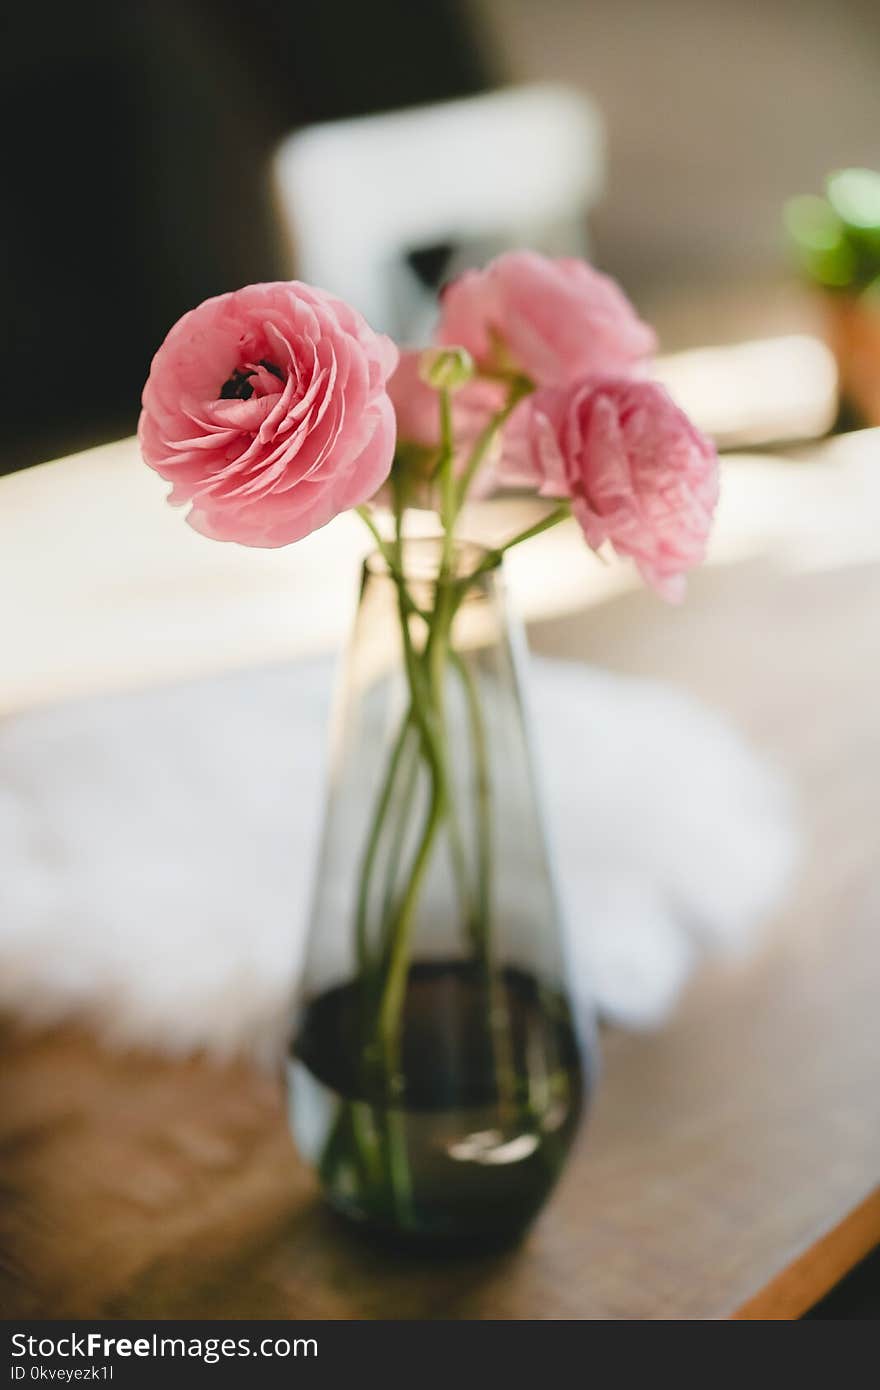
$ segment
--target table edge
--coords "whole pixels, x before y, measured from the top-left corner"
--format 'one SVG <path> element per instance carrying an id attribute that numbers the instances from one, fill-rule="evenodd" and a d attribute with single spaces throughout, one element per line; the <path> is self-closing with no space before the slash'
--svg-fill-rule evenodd
<path id="1" fill-rule="evenodd" d="M 759 1293 L 750 1298 L 731 1315 L 731 1320 L 797 1320 L 813 1306 L 880 1243 L 880 1184 L 874 1188 L 835 1225 L 818 1234 L 816 1240 L 795 1254 L 789 1263 L 772 1278 Z"/>

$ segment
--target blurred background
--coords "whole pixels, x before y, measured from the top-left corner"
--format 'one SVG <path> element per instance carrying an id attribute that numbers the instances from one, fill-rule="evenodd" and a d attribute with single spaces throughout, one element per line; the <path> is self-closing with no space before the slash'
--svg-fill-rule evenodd
<path id="1" fill-rule="evenodd" d="M 583 138 L 559 159 L 582 160 L 582 201 L 549 249 L 588 249 L 599 265 L 620 279 L 644 315 L 658 324 L 663 351 L 822 330 L 820 309 L 798 275 L 783 228 L 782 205 L 794 194 L 819 192 L 829 169 L 880 163 L 880 8 L 871 0 L 774 0 L 757 7 L 721 0 L 469 0 L 337 0 L 332 6 L 288 0 L 178 0 L 122 6 L 109 0 L 85 0 L 81 4 L 7 7 L 1 57 L 6 201 L 0 236 L 0 295 L 3 305 L 2 472 L 132 432 L 151 355 L 176 317 L 208 295 L 246 283 L 305 271 L 317 236 L 298 224 L 298 201 L 314 172 L 295 135 L 318 124 L 465 97 L 521 84 L 564 83 L 585 104 L 571 118 Z M 522 232 L 521 224 L 472 229 L 474 247 L 423 217 L 417 238 L 400 249 L 411 282 L 429 285 Z M 495 153 L 490 132 L 474 152 L 475 176 L 528 193 L 538 159 L 515 160 L 510 138 Z M 326 236 L 347 232 L 351 265 L 357 254 L 357 211 L 338 203 Z M 407 336 L 421 326 L 398 295 L 396 320 L 378 325 Z M 408 180 L 399 160 L 388 173 L 394 198 Z M 274 156 L 293 135 L 292 168 L 281 168 Z M 816 433 L 815 420 L 786 434 Z M 370 196 L 386 194 L 377 175 Z"/>

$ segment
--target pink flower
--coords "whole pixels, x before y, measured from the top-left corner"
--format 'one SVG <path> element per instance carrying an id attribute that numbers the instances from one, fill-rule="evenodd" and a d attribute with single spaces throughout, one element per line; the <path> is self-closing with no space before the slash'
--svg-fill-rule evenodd
<path id="1" fill-rule="evenodd" d="M 415 444 L 436 453 L 440 443 L 440 398 L 438 392 L 426 384 L 420 376 L 421 350 L 403 350 L 398 366 L 388 383 L 388 390 L 396 412 L 398 442 Z M 505 403 L 507 391 L 503 384 L 474 379 L 453 393 L 453 433 L 456 445 L 455 468 L 458 473 L 462 470 L 478 438 L 492 417 Z M 500 449 L 497 440 L 469 495 L 474 496 L 484 495 L 490 490 Z"/>
<path id="2" fill-rule="evenodd" d="M 168 501 L 175 505 L 192 504 L 186 521 L 196 530 L 212 538 L 274 548 L 298 540 L 344 511 L 369 499 L 390 472 L 395 442 L 395 415 L 385 385 L 399 357 L 391 340 L 373 332 L 356 311 L 328 294 L 296 281 L 252 285 L 208 300 L 178 320 L 155 355 L 143 394 L 138 436 L 145 461 L 173 485 Z"/>
<path id="3" fill-rule="evenodd" d="M 550 259 L 530 251 L 513 251 L 499 256 L 484 269 L 467 271 L 443 290 L 437 342 L 465 347 L 484 370 L 517 370 L 539 385 L 562 385 L 590 374 L 623 372 L 655 350 L 656 340 L 652 329 L 641 321 L 617 284 L 582 261 L 573 259 Z"/>
<path id="4" fill-rule="evenodd" d="M 669 601 L 680 601 L 685 591 L 684 573 L 702 561 L 719 490 L 718 463 L 714 446 L 698 432 L 660 385 L 648 381 L 594 378 L 563 389 L 538 391 L 521 406 L 514 420 L 519 446 L 505 461 L 504 481 L 512 485 L 531 484 L 546 496 L 571 497 L 573 512 L 594 550 L 608 540 L 618 554 L 633 558 L 643 578 Z"/>

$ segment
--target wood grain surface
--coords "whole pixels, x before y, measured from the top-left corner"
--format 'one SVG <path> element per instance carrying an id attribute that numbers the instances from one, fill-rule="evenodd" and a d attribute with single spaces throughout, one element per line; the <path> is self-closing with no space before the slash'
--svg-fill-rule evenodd
<path id="1" fill-rule="evenodd" d="M 0 1032 L 0 1308 L 6 1317 L 634 1318 L 790 1318 L 799 1315 L 880 1239 L 880 699 L 880 547 L 793 545 L 759 545 L 698 575 L 687 608 L 672 611 L 633 591 L 535 625 L 530 633 L 536 650 L 675 681 L 730 714 L 791 776 L 801 809 L 807 850 L 789 905 L 750 957 L 704 967 L 672 1021 L 651 1036 L 605 1031 L 603 1080 L 593 1116 L 553 1199 L 520 1246 L 500 1255 L 430 1261 L 376 1251 L 327 1213 L 288 1139 L 280 1086 L 246 1066 L 110 1052 L 83 1026 L 27 1037 L 8 1020 Z"/>

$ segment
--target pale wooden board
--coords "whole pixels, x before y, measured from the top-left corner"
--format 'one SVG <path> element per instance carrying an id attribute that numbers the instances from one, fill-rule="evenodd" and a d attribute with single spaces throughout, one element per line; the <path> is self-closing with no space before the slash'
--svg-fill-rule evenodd
<path id="1" fill-rule="evenodd" d="M 0 1084 L 0 1304 L 6 1315 L 648 1318 L 792 1317 L 816 1300 L 880 1235 L 880 1035 L 880 622 L 880 461 L 876 431 L 778 462 L 753 458 L 729 463 L 714 565 L 695 579 L 687 607 L 673 611 L 586 564 L 571 535 L 552 538 L 514 577 L 521 604 L 545 620 L 531 628 L 536 649 L 674 680 L 725 710 L 788 770 L 801 797 L 809 855 L 791 902 L 754 958 L 704 970 L 671 1024 L 652 1037 L 605 1034 L 605 1078 L 595 1113 L 556 1195 L 522 1246 L 504 1255 L 432 1264 L 378 1253 L 352 1237 L 325 1213 L 287 1138 L 278 1085 L 247 1070 L 112 1054 L 74 1030 L 31 1041 L 5 1031 Z M 353 534 L 332 527 L 307 550 L 266 557 L 201 543 L 170 518 L 124 445 L 0 483 L 0 548 L 6 620 L 13 576 L 15 608 L 3 641 L 2 708 L 287 655 L 310 645 L 302 636 L 317 574 L 334 591 L 333 614 L 314 640 L 334 643 L 344 623 Z M 84 491 L 105 497 L 85 521 Z"/>
<path id="2" fill-rule="evenodd" d="M 358 564 L 370 541 L 360 521 L 348 514 L 298 545 L 270 552 L 211 542 L 193 533 L 163 500 L 167 487 L 139 461 L 136 440 L 126 440 L 0 479 L 0 714 L 81 693 L 133 687 L 334 648 L 344 639 L 355 593 Z M 810 466 L 755 456 L 727 457 L 722 499 L 712 552 L 713 564 L 760 553 L 787 567 L 880 557 L 880 429 L 791 453 L 790 458 L 809 461 Z M 529 619 L 579 610 L 637 586 L 630 566 L 597 562 L 573 524 L 540 537 L 510 557 L 509 578 L 518 608 Z M 501 502 L 476 507 L 464 523 L 472 538 L 498 540 L 534 519 L 533 503 Z"/>

